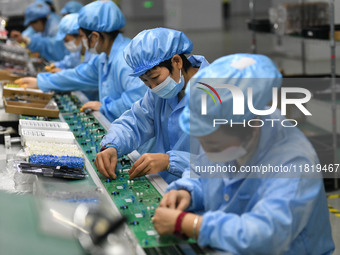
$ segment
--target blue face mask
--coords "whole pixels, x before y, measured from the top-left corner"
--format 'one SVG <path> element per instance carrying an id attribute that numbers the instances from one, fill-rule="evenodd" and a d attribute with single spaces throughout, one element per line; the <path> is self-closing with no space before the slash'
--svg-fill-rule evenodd
<path id="1" fill-rule="evenodd" d="M 179 83 L 177 83 L 172 79 L 170 75 L 161 83 L 154 88 L 153 87 L 152 92 L 162 98 L 167 99 L 175 97 L 183 88 L 184 86 L 184 78 L 181 74 L 181 69 L 180 71 L 180 79 Z"/>

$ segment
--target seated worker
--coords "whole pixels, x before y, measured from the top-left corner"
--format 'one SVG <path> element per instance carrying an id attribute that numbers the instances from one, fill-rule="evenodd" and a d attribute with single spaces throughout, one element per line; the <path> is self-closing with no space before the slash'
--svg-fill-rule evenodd
<path id="1" fill-rule="evenodd" d="M 78 13 L 73 13 L 75 14 L 70 14 L 62 18 L 59 25 L 59 29 L 55 39 L 58 40 L 64 41 L 64 45 L 66 49 L 70 51 L 70 54 L 66 55 L 63 60 L 56 62 L 49 66 L 45 67 L 46 71 L 54 73 L 60 71 L 63 69 L 67 69 L 74 68 L 83 62 L 83 63 L 87 63 L 94 55 L 86 51 L 82 44 L 82 39 L 79 34 Z"/>
<path id="2" fill-rule="evenodd" d="M 206 115 L 202 115 L 201 108 L 202 88 L 207 88 L 198 82 L 209 85 L 232 84 L 242 91 L 245 102 L 249 102 L 247 90 L 252 87 L 252 105 L 255 110 L 268 110 L 267 104 L 272 100 L 273 88 L 278 88 L 281 83 L 281 75 L 271 60 L 264 56 L 248 54 L 235 54 L 218 59 L 205 69 L 195 75 L 191 81 L 190 92 L 190 103 L 187 103 L 180 117 L 180 125 L 183 131 L 199 139 L 201 146 L 205 152 L 193 166 L 195 170 L 201 166 L 231 166 L 238 170 L 222 172 L 215 175 L 196 171 L 201 177 L 195 178 L 186 171 L 183 178 L 171 184 L 157 209 L 152 220 L 157 231 L 161 234 L 181 233 L 197 239 L 199 246 L 208 246 L 236 254 L 331 254 L 334 249 L 331 233 L 326 197 L 320 173 L 295 173 L 274 172 L 266 174 L 242 171 L 245 166 L 267 166 L 314 165 L 318 163 L 318 158 L 312 146 L 303 134 L 295 127 L 284 127 L 280 123 L 284 118 L 279 110 L 271 109 L 273 113 L 263 116 L 255 116 L 244 103 L 244 114 L 234 114 L 234 106 L 233 95 L 229 89 L 215 89 L 222 102 L 215 104 L 210 97 L 206 98 Z M 215 118 L 228 120 L 229 125 L 212 125 Z M 245 123 L 255 118 L 259 123 L 252 122 L 253 127 L 241 124 L 231 126 L 230 123 Z M 261 127 L 258 120 L 277 119 L 275 123 L 265 121 Z M 194 213 L 182 212 L 184 210 Z"/>
<path id="3" fill-rule="evenodd" d="M 37 2 L 28 6 L 25 11 L 25 19 L 24 24 L 25 26 L 29 25 L 33 28 L 36 33 L 28 37 L 24 36 L 18 31 L 13 30 L 9 36 L 17 41 L 17 42 L 26 44 L 28 49 L 34 52 L 38 52 L 40 56 L 48 60 L 57 61 L 62 60 L 65 55 L 69 53 L 65 48 L 63 42 L 55 41 L 54 37 L 55 37 L 58 31 L 58 27 L 60 18 L 52 14 L 50 8 L 46 3 L 42 2 Z"/>
<path id="4" fill-rule="evenodd" d="M 70 14 L 74 13 L 78 13 L 83 6 L 82 4 L 76 1 L 70 1 L 66 3 L 62 9 L 61 8 L 60 14 L 64 16 Z"/>
<path id="5" fill-rule="evenodd" d="M 36 0 L 36 3 L 40 3 L 42 2 L 48 5 L 49 6 L 51 11 L 50 16 L 52 16 L 52 19 L 55 19 L 60 20 L 60 18 L 55 12 L 55 7 L 53 3 L 53 1 L 49 0 Z M 35 32 L 35 30 L 31 27 L 33 26 L 28 26 L 22 33 L 23 36 L 27 37 L 31 37 L 34 34 L 39 33 L 41 32 Z"/>
<path id="6" fill-rule="evenodd" d="M 71 53 L 65 56 L 63 60 L 58 62 L 53 63 L 49 66 L 46 66 L 45 69 L 48 72 L 55 73 L 60 71 L 66 69 L 74 68 L 82 63 L 87 63 L 97 55 L 92 54 L 85 50 L 84 46 L 82 44 L 82 39 L 79 33 L 78 16 L 77 12 L 73 14 L 68 14 L 67 16 L 63 17 L 59 25 L 59 29 L 55 40 L 63 40 L 65 46 Z M 89 100 L 98 100 L 98 88 L 88 91 L 81 91 L 87 96 Z"/>
<path id="7" fill-rule="evenodd" d="M 30 77 L 21 79 L 18 82 L 25 85 L 30 88 L 36 88 L 38 87 L 44 91 L 52 90 L 57 91 L 91 90 L 98 89 L 100 101 L 91 101 L 85 104 L 81 109 L 87 109 L 98 110 L 105 115 L 108 120 L 112 121 L 117 118 L 123 113 L 130 108 L 132 104 L 144 96 L 146 89 L 143 83 L 138 78 L 129 76 L 132 71 L 125 61 L 123 55 L 123 50 L 130 41 L 130 39 L 124 37 L 119 30 L 125 25 L 125 19 L 119 8 L 112 1 L 95 1 L 83 7 L 79 13 L 78 23 L 80 27 L 80 33 L 84 45 L 93 54 L 100 53 L 87 63 L 82 64 L 73 69 L 63 70 L 57 73 L 41 73 L 35 78 Z"/>
<path id="8" fill-rule="evenodd" d="M 107 135 L 103 139 L 101 143 L 104 150 L 97 155 L 95 162 L 98 171 L 107 177 L 116 178 L 115 170 L 117 158 L 134 150 L 150 139 L 155 138 L 156 142 L 151 153 L 145 153 L 135 162 L 129 172 L 129 179 L 148 174 L 159 173 L 164 180 L 169 183 L 181 177 L 184 169 L 188 167 L 190 146 L 189 137 L 179 129 L 178 118 L 185 104 L 184 95 L 184 90 L 191 77 L 199 70 L 207 66 L 208 62 L 201 56 L 192 56 L 187 59 L 184 54 L 189 54 L 193 49 L 192 43 L 184 33 L 166 28 L 157 28 L 140 32 L 129 44 L 124 51 L 125 60 L 133 69 L 132 75 L 141 79 L 148 88 L 144 97 L 134 105 L 118 119 L 112 123 Z"/>

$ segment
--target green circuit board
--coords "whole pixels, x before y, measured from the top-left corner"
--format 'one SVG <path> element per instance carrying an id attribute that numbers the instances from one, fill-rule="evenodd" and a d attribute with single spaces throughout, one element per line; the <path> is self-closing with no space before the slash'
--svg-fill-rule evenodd
<path id="1" fill-rule="evenodd" d="M 195 243 L 194 240 L 185 240 L 172 236 L 159 236 L 155 230 L 151 221 L 155 211 L 162 197 L 147 178 L 143 177 L 136 178 L 133 180 L 129 180 L 128 175 L 128 170 L 132 167 L 132 162 L 126 155 L 118 159 L 116 170 L 117 178 L 114 180 L 108 179 L 97 171 L 97 173 L 105 188 L 122 215 L 126 217 L 128 226 L 135 234 L 139 243 L 143 248 L 158 247 L 167 247 L 185 243 Z M 73 132 L 78 143 L 81 147 L 85 155 L 95 169 L 94 161 L 101 147 L 100 142 L 106 133 L 105 129 L 91 113 L 87 113 L 80 112 L 78 108 L 73 112 L 68 111 L 74 109 L 74 105 L 80 107 L 79 100 L 73 96 L 63 95 L 58 97 L 57 103 L 64 106 L 61 108 L 68 112 L 62 113 L 63 118 L 69 124 L 71 132 Z"/>
<path id="2" fill-rule="evenodd" d="M 81 102 L 77 97 L 69 93 L 61 93 L 55 95 L 54 98 L 58 106 L 60 113 L 75 113 L 80 112 L 80 109 L 83 104 Z"/>

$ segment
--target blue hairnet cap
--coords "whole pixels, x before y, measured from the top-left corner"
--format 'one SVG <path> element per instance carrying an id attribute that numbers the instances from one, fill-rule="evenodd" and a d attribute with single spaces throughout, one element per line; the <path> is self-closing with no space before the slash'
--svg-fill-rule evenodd
<path id="1" fill-rule="evenodd" d="M 123 14 L 116 4 L 111 1 L 106 1 L 100 0 L 102 1 L 96 1 L 89 4 L 85 6 L 80 10 L 78 22 L 80 27 L 88 30 L 102 32 L 112 32 L 120 29 L 125 26 L 126 22 L 125 18 Z"/>
<path id="2" fill-rule="evenodd" d="M 46 3 L 53 4 L 53 1 L 51 0 L 36 0 L 37 3 L 42 2 Z"/>
<path id="3" fill-rule="evenodd" d="M 42 2 L 35 2 L 28 6 L 25 11 L 25 16 L 24 25 L 26 26 L 32 22 L 36 20 L 41 18 L 45 18 L 51 12 L 50 8 L 46 3 Z"/>
<path id="4" fill-rule="evenodd" d="M 78 16 L 80 16 L 76 13 L 72 13 L 74 14 L 69 14 L 62 18 L 59 24 L 58 32 L 55 39 L 59 41 L 59 40 L 63 40 L 67 34 L 72 34 L 70 35 L 79 34 Z"/>
<path id="5" fill-rule="evenodd" d="M 62 9 L 61 8 L 60 14 L 64 15 L 70 13 L 68 14 L 73 13 L 78 13 L 83 6 L 82 4 L 76 1 L 70 1 L 66 3 Z"/>
<path id="6" fill-rule="evenodd" d="M 256 116 L 248 109 L 248 89 L 252 87 L 252 103 L 255 109 L 259 110 L 263 110 L 272 99 L 272 89 L 280 87 L 282 80 L 282 76 L 273 62 L 267 56 L 252 54 L 234 54 L 217 59 L 209 66 L 197 72 L 187 85 L 186 92 L 189 96 L 185 107 L 180 116 L 179 120 L 182 130 L 188 134 L 195 136 L 204 136 L 212 133 L 218 129 L 219 125 L 213 126 L 214 119 L 221 119 L 231 121 L 234 123 L 241 123 L 249 120 Z M 234 114 L 234 101 L 240 104 L 240 97 L 233 95 L 229 89 L 220 87 L 228 84 L 238 88 L 243 92 L 244 100 L 244 113 Z M 205 115 L 202 111 L 203 106 L 202 99 L 204 96 L 206 99 Z"/>
<path id="7" fill-rule="evenodd" d="M 176 54 L 188 54 L 193 50 L 193 45 L 189 38 L 182 32 L 165 28 L 154 28 L 156 29 L 145 30 L 141 32 L 131 40 L 124 50 L 124 56 L 127 63 L 133 70 L 132 76 L 139 76 L 162 62 L 171 58 Z"/>

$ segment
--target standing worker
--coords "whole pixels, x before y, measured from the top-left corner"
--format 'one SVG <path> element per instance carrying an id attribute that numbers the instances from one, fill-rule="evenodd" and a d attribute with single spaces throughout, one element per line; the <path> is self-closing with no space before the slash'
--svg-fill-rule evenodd
<path id="1" fill-rule="evenodd" d="M 312 167 L 319 163 L 317 156 L 312 146 L 303 134 L 295 127 L 285 127 L 280 124 L 285 118 L 276 110 L 265 106 L 272 100 L 273 88 L 278 88 L 281 83 L 281 75 L 271 60 L 264 56 L 247 54 L 235 54 L 218 59 L 208 67 L 197 74 L 190 87 L 190 99 L 180 117 L 180 125 L 183 131 L 199 139 L 204 152 L 193 165 L 194 170 L 215 167 L 237 169 L 213 174 L 195 171 L 201 178 L 190 178 L 187 170 L 184 177 L 168 186 L 168 192 L 163 198 L 152 220 L 157 231 L 161 234 L 181 233 L 198 240 L 199 246 L 208 246 L 236 254 L 331 254 L 334 250 L 326 198 L 321 173 L 294 173 L 273 171 L 266 174 L 243 170 L 268 166 L 288 168 L 301 165 Z M 237 94 L 226 88 L 215 89 L 221 103 L 214 104 L 212 98 L 207 97 L 206 104 L 207 113 L 203 115 L 201 109 L 202 90 L 198 88 L 208 89 L 207 85 L 214 89 L 214 84 L 219 85 L 224 84 L 233 85 L 243 92 L 245 102 L 249 103 L 248 90 L 252 88 L 252 105 L 254 109 L 272 111 L 267 115 L 258 117 L 244 104 L 244 114 L 233 114 L 235 103 L 233 99 Z M 216 119 L 227 119 L 229 124 L 214 126 L 212 121 Z M 242 124 L 254 119 L 251 126 Z M 263 120 L 276 119 L 275 124 Z M 265 124 L 261 126 L 261 119 Z M 186 210 L 194 213 L 182 212 Z"/>
<path id="2" fill-rule="evenodd" d="M 143 31 L 134 38 L 124 50 L 124 57 L 133 70 L 132 75 L 141 79 L 148 88 L 144 97 L 133 105 L 131 109 L 126 112 L 118 119 L 112 123 L 108 133 L 101 142 L 104 150 L 97 155 L 95 162 L 97 170 L 109 178 L 116 178 L 115 169 L 117 162 L 117 158 L 134 150 L 150 139 L 155 138 L 155 143 L 152 153 L 145 153 L 135 162 L 129 172 L 130 179 L 148 174 L 159 173 L 164 180 L 169 183 L 181 177 L 184 169 L 188 167 L 190 159 L 190 141 L 189 136 L 181 131 L 178 122 L 179 116 L 185 106 L 184 89 L 193 75 L 199 70 L 209 65 L 203 56 L 192 56 L 188 58 L 183 54 L 189 54 L 193 47 L 192 43 L 183 32 L 164 28 L 157 28 Z"/>
<path id="3" fill-rule="evenodd" d="M 86 109 L 99 110 L 111 122 L 131 107 L 132 104 L 144 96 L 146 89 L 143 83 L 137 78 L 129 75 L 132 71 L 125 61 L 123 55 L 123 50 L 130 41 L 130 39 L 124 37 L 119 30 L 125 26 L 126 21 L 120 9 L 111 1 L 95 1 L 83 7 L 79 13 L 78 23 L 80 28 L 80 34 L 84 45 L 92 54 L 99 54 L 87 63 L 79 65 L 74 69 L 67 69 L 54 74 L 50 73 L 44 73 L 38 74 L 37 78 L 30 77 L 21 79 L 17 82 L 27 85 L 30 89 L 38 87 L 44 91 L 52 90 L 57 91 L 91 90 L 98 89 L 100 101 L 91 101 L 85 104 L 82 109 Z"/>

